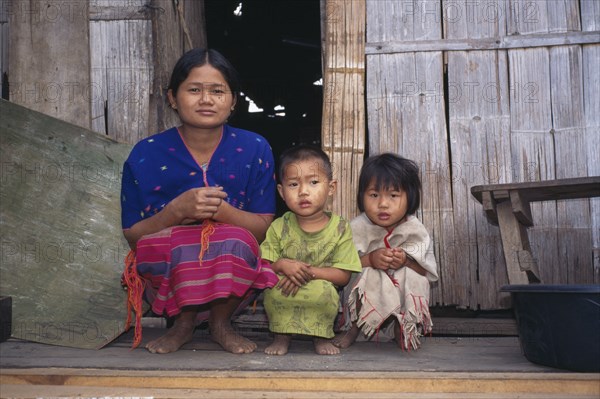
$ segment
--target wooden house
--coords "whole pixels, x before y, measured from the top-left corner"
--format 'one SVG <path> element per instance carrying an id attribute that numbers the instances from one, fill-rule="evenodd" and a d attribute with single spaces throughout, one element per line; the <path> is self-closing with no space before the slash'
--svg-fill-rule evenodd
<path id="1" fill-rule="evenodd" d="M 469 189 L 475 185 L 545 180 L 600 175 L 599 92 L 600 36 L 600 7 L 597 1 L 490 1 L 329 0 L 321 2 L 323 70 L 324 83 L 321 143 L 336 165 L 340 186 L 332 208 L 348 218 L 358 213 L 354 201 L 359 170 L 365 156 L 390 151 L 411 158 L 420 165 L 424 198 L 418 215 L 432 233 L 441 277 L 432 292 L 432 304 L 473 309 L 495 309 L 509 306 L 497 289 L 508 281 L 498 227 L 489 224 Z M 206 44 L 203 1 L 137 0 L 92 0 L 88 2 L 33 1 L 29 2 L 2 0 L 1 14 L 3 92 L 14 102 L 129 143 L 176 123 L 173 114 L 166 111 L 164 96 L 171 64 L 185 49 Z M 580 284 L 600 282 L 600 213 L 598 200 L 534 203 L 532 212 L 537 224 L 530 229 L 532 251 L 539 265 L 542 282 Z"/>
<path id="2" fill-rule="evenodd" d="M 499 229 L 487 221 L 482 206 L 470 192 L 475 185 L 539 181 L 600 175 L 600 2 L 594 0 L 320 0 L 323 99 L 320 143 L 332 158 L 340 185 L 331 209 L 349 218 L 357 214 L 355 200 L 359 171 L 365 156 L 392 151 L 418 162 L 424 189 L 419 217 L 432 234 L 441 279 L 432 288 L 431 306 L 478 310 L 507 309 L 511 304 L 499 288 L 509 282 Z M 165 90 L 173 62 L 187 49 L 210 44 L 205 25 L 204 0 L 0 0 L 0 65 L 2 97 L 36 112 L 30 113 L 0 101 L 2 138 L 2 254 L 0 295 L 4 295 L 27 261 L 44 270 L 61 268 L 108 275 L 106 299 L 94 301 L 93 307 L 117 307 L 124 294 L 110 291 L 118 281 L 126 246 L 118 240 L 118 169 L 132 142 L 177 123 L 165 104 Z M 265 390 L 263 397 L 321 397 L 326 393 L 338 397 L 598 397 L 597 374 L 562 373 L 529 365 L 521 359 L 513 327 L 505 334 L 503 325 L 471 326 L 479 335 L 514 335 L 508 339 L 432 341 L 429 351 L 389 358 L 389 346 L 379 346 L 373 358 L 358 349 L 348 354 L 342 368 L 335 358 L 318 362 L 298 356 L 270 364 L 256 353 L 244 360 L 202 344 L 191 344 L 186 353 L 167 359 L 157 371 L 146 351 L 124 354 L 127 338 L 96 357 L 77 351 L 56 352 L 35 346 L 3 346 L 3 362 L 11 369 L 0 372 L 0 385 L 10 386 L 12 396 L 119 394 L 155 395 L 159 397 L 219 397 L 224 391 L 234 397 L 250 397 Z M 553 284 L 600 284 L 600 199 L 532 203 L 532 216 L 536 222 L 528 231 L 542 282 Z M 105 331 L 82 320 L 74 324 L 35 324 L 37 330 L 24 331 L 50 341 L 60 334 L 89 347 L 104 345 L 122 332 L 122 321 Z M 39 248 L 12 245 L 18 240 L 68 231 L 74 235 L 53 238 L 43 254 L 50 263 L 38 262 Z M 93 267 L 73 262 L 62 266 L 56 249 L 67 249 L 67 254 L 77 256 L 73 242 L 80 243 Z M 78 178 L 56 179 L 56 165 L 84 165 Z M 70 208 L 83 200 L 108 211 L 81 216 Z M 108 234 L 110 253 L 96 256 L 93 234 Z M 30 140 L 14 141 L 27 127 L 41 130 L 47 126 L 53 132 Z M 17 193 L 43 194 L 55 190 L 44 202 L 14 200 Z M 45 295 L 29 286 L 32 305 L 46 317 L 52 309 L 33 302 Z M 26 163 L 37 144 L 49 146 L 39 163 Z M 196 349 L 217 365 L 195 367 Z M 53 125 L 40 112 L 77 126 Z M 69 212 L 47 215 L 44 210 L 60 205 Z M 30 219 L 44 221 L 36 228 L 20 228 Z M 36 391 L 19 390 L 26 384 L 44 386 Z M 95 186 L 90 194 L 81 188 L 86 182 Z M 48 282 L 41 273 L 30 280 Z M 454 325 L 462 334 L 470 327 Z M 126 378 L 119 373 L 128 365 Z"/>

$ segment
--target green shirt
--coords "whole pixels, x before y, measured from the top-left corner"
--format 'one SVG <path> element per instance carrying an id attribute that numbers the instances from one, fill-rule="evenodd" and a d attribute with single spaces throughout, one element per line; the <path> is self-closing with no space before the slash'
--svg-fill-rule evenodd
<path id="1" fill-rule="evenodd" d="M 333 267 L 354 272 L 361 272 L 362 269 L 358 252 L 353 242 L 352 233 L 349 222 L 338 215 L 328 213 L 330 219 L 327 225 L 320 231 L 312 233 L 306 233 L 299 227 L 295 213 L 286 212 L 283 216 L 275 220 L 267 231 L 265 240 L 261 245 L 262 258 L 274 262 L 282 258 L 292 259 L 304 262 L 315 267 Z"/>

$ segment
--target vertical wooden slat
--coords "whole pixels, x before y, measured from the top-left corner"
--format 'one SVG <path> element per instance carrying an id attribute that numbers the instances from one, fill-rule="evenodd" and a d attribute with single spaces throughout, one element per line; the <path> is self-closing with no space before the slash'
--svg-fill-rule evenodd
<path id="1" fill-rule="evenodd" d="M 179 121 L 177 114 L 167 106 L 166 93 L 172 69 L 176 62 L 183 53 L 191 47 L 207 47 L 205 25 L 200 15 L 204 15 L 204 0 L 181 0 L 177 1 L 169 0 L 149 0 L 149 5 L 152 9 L 152 36 L 154 63 L 153 67 L 154 73 L 150 104 L 150 109 L 154 110 L 155 114 L 149 125 L 150 132 L 157 132 L 176 125 Z"/>
<path id="2" fill-rule="evenodd" d="M 580 46 L 562 46 L 550 48 L 551 74 L 551 92 L 554 146 L 557 178 L 581 177 L 587 175 L 586 145 L 583 90 L 582 50 Z M 556 266 L 566 271 L 566 283 L 580 283 L 593 280 L 592 251 L 592 241 L 590 223 L 590 208 L 588 199 L 556 202 L 557 210 L 558 248 L 559 258 L 555 260 Z"/>
<path id="3" fill-rule="evenodd" d="M 89 48 L 88 1 L 68 3 L 59 0 L 31 1 L 12 0 L 9 5 L 12 14 L 10 18 L 9 75 L 11 101 L 27 107 L 88 129 L 91 124 L 89 100 L 87 102 L 87 90 L 90 84 L 89 69 L 90 52 Z"/>
<path id="4" fill-rule="evenodd" d="M 600 72 L 598 66 L 600 62 L 600 44 L 582 46 L 583 91 L 585 135 L 586 139 L 586 148 L 588 175 L 593 176 L 600 176 L 600 152 L 596 150 L 600 147 L 600 113 L 596 111 L 600 108 Z M 594 283 L 600 283 L 600 198 L 590 199 L 590 208 L 593 254 L 593 261 Z M 580 0 L 581 7 L 582 31 L 600 31 L 600 2 L 593 0 Z"/>
<path id="5" fill-rule="evenodd" d="M 432 236 L 440 273 L 440 282 L 433 285 L 431 303 L 464 304 L 470 296 L 469 269 L 464 267 L 460 246 L 455 240 L 450 168 L 444 99 L 443 59 L 441 51 L 434 52 L 373 55 L 367 56 L 367 100 L 370 155 L 385 152 L 394 152 L 413 160 L 420 166 L 423 186 L 421 209 L 418 215 Z M 436 1 L 410 2 L 386 1 L 367 1 L 367 41 L 380 42 L 388 40 L 430 40 L 441 39 L 441 8 Z"/>
<path id="6" fill-rule="evenodd" d="M 349 1 L 326 0 L 325 31 L 326 43 L 324 73 L 323 77 L 324 87 L 322 135 L 322 146 L 331 158 L 335 176 L 338 180 L 338 188 L 333 201 L 332 210 L 348 219 L 357 215 L 356 198 L 359 171 L 363 161 L 365 146 L 364 81 L 365 67 L 364 63 L 365 25 L 365 0 Z"/>
<path id="7" fill-rule="evenodd" d="M 90 23 L 90 32 L 92 51 L 91 60 L 93 89 L 91 97 L 91 104 L 93 112 L 93 130 L 106 134 L 121 142 L 136 142 L 149 134 L 148 122 L 151 117 L 149 105 L 152 72 L 151 23 L 147 20 L 124 21 L 95 21 Z"/>
<path id="8" fill-rule="evenodd" d="M 0 0 L 0 93 L 4 94 L 9 88 L 4 86 L 4 76 L 8 74 L 8 56 L 9 44 L 8 15 L 8 8 L 9 0 Z"/>
<path id="9" fill-rule="evenodd" d="M 463 298 L 462 302 L 472 307 L 493 308 L 500 301 L 498 288 L 507 283 L 507 275 L 498 228 L 490 225 L 481 212 L 481 205 L 471 196 L 470 189 L 473 185 L 510 182 L 510 130 L 506 51 L 456 51 L 447 53 L 448 85 L 447 99 L 449 116 L 453 203 L 456 236 L 461 259 L 460 268 L 452 272 L 457 281 L 469 281 L 472 296 Z M 447 12 L 445 25 L 448 39 L 466 39 L 491 38 L 505 34 L 505 1 L 487 2 L 486 8 L 473 7 L 473 3 L 466 0 L 462 2 L 444 2 L 444 8 Z"/>

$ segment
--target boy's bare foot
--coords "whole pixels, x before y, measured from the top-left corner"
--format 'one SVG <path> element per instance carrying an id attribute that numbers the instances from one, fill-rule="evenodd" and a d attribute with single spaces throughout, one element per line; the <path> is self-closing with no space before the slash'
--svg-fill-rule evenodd
<path id="1" fill-rule="evenodd" d="M 232 353 L 237 354 L 252 353 L 257 347 L 256 343 L 253 342 L 237 333 L 229 323 L 221 323 L 223 324 L 210 325 L 211 338 L 225 350 Z"/>
<path id="2" fill-rule="evenodd" d="M 289 346 L 291 341 L 291 335 L 285 334 L 279 334 L 275 333 L 273 342 L 263 351 L 269 355 L 285 355 L 288 351 Z"/>
<path id="3" fill-rule="evenodd" d="M 337 347 L 343 349 L 350 347 L 354 343 L 358 336 L 360 331 L 356 324 L 357 323 L 353 323 L 351 329 L 339 334 L 331 340 L 331 343 Z"/>
<path id="4" fill-rule="evenodd" d="M 192 323 L 176 322 L 164 335 L 157 339 L 149 342 L 145 347 L 152 353 L 158 353 L 162 354 L 174 352 L 186 343 L 192 341 L 195 325 Z"/>
<path id="5" fill-rule="evenodd" d="M 313 343 L 314 341 L 315 353 L 322 355 L 335 355 L 340 353 L 340 349 L 332 344 L 331 340 L 329 339 L 318 338 L 314 338 Z"/>

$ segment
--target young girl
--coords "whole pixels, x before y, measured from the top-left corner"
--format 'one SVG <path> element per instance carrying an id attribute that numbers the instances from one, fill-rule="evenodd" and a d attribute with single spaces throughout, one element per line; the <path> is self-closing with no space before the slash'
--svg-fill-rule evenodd
<path id="1" fill-rule="evenodd" d="M 353 243 L 350 225 L 346 220 L 325 210 L 329 197 L 333 195 L 337 182 L 332 177 L 332 169 L 328 156 L 319 148 L 299 146 L 284 152 L 280 158 L 278 191 L 290 211 L 274 221 L 268 230 L 265 241 L 261 244 L 262 258 L 271 261 L 273 270 L 280 276 L 278 286 L 265 290 L 264 305 L 269 321 L 269 328 L 274 334 L 274 342 L 264 350 L 269 355 L 286 355 L 293 334 L 313 336 L 315 349 L 318 354 L 327 355 L 338 354 L 340 350 L 329 341 L 334 337 L 333 325 L 339 309 L 338 287 L 342 287 L 348 283 L 352 272 L 360 272 L 361 268 L 358 253 Z"/>
<path id="2" fill-rule="evenodd" d="M 431 332 L 432 323 L 429 312 L 430 283 L 438 279 L 436 262 L 428 233 L 423 225 L 414 215 L 420 204 L 420 192 L 421 186 L 417 166 L 414 162 L 393 154 L 386 153 L 369 158 L 364 164 L 359 178 L 358 207 L 362 213 L 350 222 L 363 269 L 354 281 L 345 288 L 347 309 L 345 329 L 350 329 L 334 339 L 333 344 L 341 348 L 347 348 L 358 338 L 365 340 L 373 338 L 383 341 L 395 338 L 400 347 L 407 350 L 420 348 L 419 336 Z"/>

